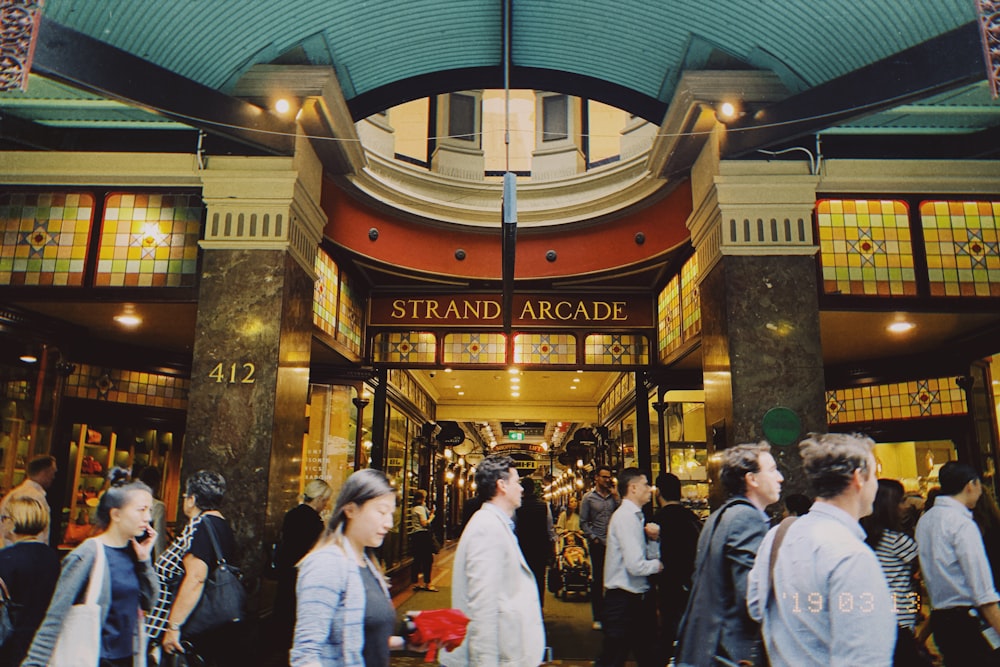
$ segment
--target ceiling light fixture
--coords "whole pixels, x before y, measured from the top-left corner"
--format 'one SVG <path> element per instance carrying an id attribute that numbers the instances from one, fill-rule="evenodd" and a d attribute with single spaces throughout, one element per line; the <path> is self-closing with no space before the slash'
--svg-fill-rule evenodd
<path id="1" fill-rule="evenodd" d="M 513 392 L 512 390 L 511 395 L 512 397 L 516 397 L 515 398 L 520 396 L 520 393 L 518 392 Z"/>
<path id="2" fill-rule="evenodd" d="M 38 358 L 35 354 L 31 353 L 24 353 L 19 358 L 23 363 L 33 364 L 38 362 Z"/>
<path id="3" fill-rule="evenodd" d="M 508 373 L 512 375 L 518 375 L 520 372 L 518 368 L 516 367 L 512 367 L 508 369 Z"/>
<path id="4" fill-rule="evenodd" d="M 908 332 L 917 326 L 911 322 L 903 321 L 898 321 L 891 324 L 887 327 L 888 331 L 899 334 Z"/>
<path id="5" fill-rule="evenodd" d="M 137 315 L 132 304 L 125 304 L 123 312 L 113 317 L 114 321 L 123 326 L 131 328 L 139 326 L 142 322 L 142 318 Z"/>
<path id="6" fill-rule="evenodd" d="M 285 114 L 289 112 L 291 108 L 291 105 L 288 99 L 284 98 L 280 98 L 275 101 L 274 108 L 275 111 L 280 114 Z"/>

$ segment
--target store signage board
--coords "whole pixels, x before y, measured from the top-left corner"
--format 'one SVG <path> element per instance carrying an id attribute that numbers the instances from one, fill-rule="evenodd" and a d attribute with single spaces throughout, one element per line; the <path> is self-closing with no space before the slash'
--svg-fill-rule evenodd
<path id="1" fill-rule="evenodd" d="M 555 295 L 515 294 L 513 301 L 512 324 L 516 328 L 539 327 L 578 328 L 582 327 L 647 328 L 655 326 L 652 306 L 648 295 L 615 294 L 611 295 L 560 294 Z M 382 327 L 439 326 L 444 327 L 499 327 L 503 325 L 502 296 L 493 294 L 461 295 L 373 296 L 370 301 L 369 326 Z"/>

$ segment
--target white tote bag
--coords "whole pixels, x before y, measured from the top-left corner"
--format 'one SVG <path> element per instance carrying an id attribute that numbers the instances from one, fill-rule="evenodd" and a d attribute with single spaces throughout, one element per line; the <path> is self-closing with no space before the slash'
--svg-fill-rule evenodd
<path id="1" fill-rule="evenodd" d="M 102 587 L 105 568 L 105 556 L 102 543 L 96 538 L 88 539 L 96 548 L 96 555 L 90 575 L 85 599 L 83 603 L 72 606 L 66 615 L 49 662 L 49 667 L 98 667 L 100 660 L 102 628 L 102 612 L 98 602 Z"/>

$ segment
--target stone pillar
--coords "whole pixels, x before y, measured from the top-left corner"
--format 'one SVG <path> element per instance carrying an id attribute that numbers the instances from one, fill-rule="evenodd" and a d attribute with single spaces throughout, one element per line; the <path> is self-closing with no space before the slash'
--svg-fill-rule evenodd
<path id="1" fill-rule="evenodd" d="M 695 211 L 688 222 L 699 261 L 705 410 L 709 450 L 765 439 L 762 421 L 766 412 L 778 406 L 792 410 L 801 422 L 801 435 L 792 444 L 771 447 L 786 479 L 785 494 L 806 490 L 796 443 L 808 432 L 826 432 L 824 371 L 820 335 L 816 265 L 811 216 L 815 200 L 816 177 L 810 175 L 807 165 L 797 163 L 719 162 L 711 142 L 692 172 Z"/>
<path id="2" fill-rule="evenodd" d="M 307 144 L 301 141 L 294 158 L 240 158 L 212 157 L 202 175 L 207 214 L 192 370 L 186 437 L 182 457 L 182 480 L 200 468 L 221 472 L 228 482 L 223 510 L 236 532 L 240 565 L 254 583 L 267 565 L 268 547 L 276 538 L 284 512 L 297 504 L 309 374 L 315 257 L 326 218 L 318 204 L 322 171 Z"/>

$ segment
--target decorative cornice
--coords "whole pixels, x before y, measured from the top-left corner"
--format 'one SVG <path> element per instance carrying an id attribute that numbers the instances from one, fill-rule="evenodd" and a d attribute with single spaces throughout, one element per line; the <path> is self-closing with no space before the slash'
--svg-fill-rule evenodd
<path id="1" fill-rule="evenodd" d="M 338 179 L 338 183 L 375 208 L 403 214 L 421 222 L 443 222 L 475 227 L 497 228 L 500 223 L 502 182 L 475 182 L 447 177 L 394 160 L 368 153 L 368 168 L 347 179 Z M 633 207 L 647 205 L 666 195 L 672 186 L 651 176 L 646 168 L 646 154 L 642 153 L 628 160 L 581 175 L 538 183 L 518 183 L 518 228 L 545 227 L 621 215 Z"/>

